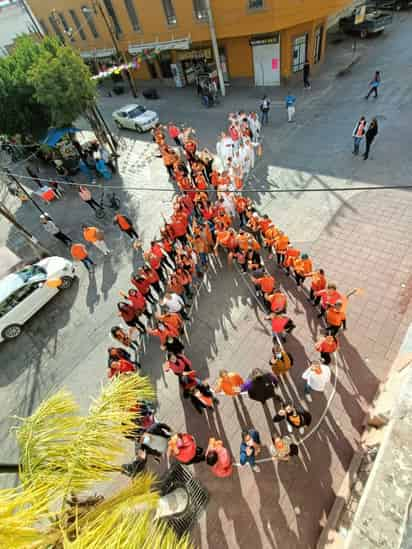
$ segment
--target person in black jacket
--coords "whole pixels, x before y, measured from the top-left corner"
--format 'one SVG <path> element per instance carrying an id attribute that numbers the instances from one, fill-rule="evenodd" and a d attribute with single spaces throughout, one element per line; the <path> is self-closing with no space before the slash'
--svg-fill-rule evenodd
<path id="1" fill-rule="evenodd" d="M 287 424 L 287 428 L 290 433 L 295 429 L 297 429 L 301 435 L 304 433 L 304 427 L 311 425 L 312 418 L 311 414 L 307 411 L 303 409 L 297 409 L 293 406 L 289 404 L 281 407 L 273 418 L 273 423 L 278 423 L 286 419 Z"/>
<path id="2" fill-rule="evenodd" d="M 278 379 L 270 372 L 265 372 L 257 367 L 251 373 L 247 381 L 241 386 L 241 392 L 247 391 L 250 399 L 263 403 L 264 405 L 267 400 L 276 396 L 275 389 L 278 385 Z"/>
<path id="3" fill-rule="evenodd" d="M 366 141 L 366 146 L 364 156 L 363 155 L 364 160 L 368 159 L 370 148 L 371 145 L 373 141 L 378 133 L 378 128 L 377 119 L 375 118 L 374 117 L 370 123 L 365 135 Z"/>

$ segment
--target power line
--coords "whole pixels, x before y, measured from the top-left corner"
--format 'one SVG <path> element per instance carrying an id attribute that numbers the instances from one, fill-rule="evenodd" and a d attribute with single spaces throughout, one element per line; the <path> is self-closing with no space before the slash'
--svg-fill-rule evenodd
<path id="1" fill-rule="evenodd" d="M 250 187 L 244 186 L 242 191 L 253 193 L 269 194 L 288 193 L 326 192 L 342 192 L 351 191 L 374 190 L 381 190 L 412 189 L 412 185 L 373 185 L 369 186 L 356 186 L 338 187 L 294 189 L 283 189 L 279 188 L 273 189 L 261 189 L 254 187 Z M 177 189 L 166 188 L 146 187 L 125 186 L 107 185 L 106 183 L 98 184 L 84 183 L 73 181 L 61 180 L 57 178 L 50 179 L 38 177 L 39 180 L 46 183 L 56 183 L 64 185 L 78 187 L 83 186 L 91 188 L 102 189 L 115 190 L 119 192 L 135 191 L 166 192 L 175 192 Z M 8 174 L 5 170 L 0 168 L 0 172 L 8 175 L 12 175 L 18 178 L 32 180 L 33 178 L 29 176 L 12 173 Z M 208 189 L 200 191 L 207 193 L 216 193 L 215 189 Z"/>

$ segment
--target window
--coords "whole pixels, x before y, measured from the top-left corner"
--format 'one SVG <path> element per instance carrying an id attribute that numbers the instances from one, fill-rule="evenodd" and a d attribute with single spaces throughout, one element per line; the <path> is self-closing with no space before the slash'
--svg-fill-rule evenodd
<path id="1" fill-rule="evenodd" d="M 303 69 L 307 55 L 307 51 L 308 35 L 304 33 L 304 35 L 296 37 L 293 42 L 292 51 L 293 58 L 292 61 L 292 68 L 293 72 L 297 72 Z"/>
<path id="2" fill-rule="evenodd" d="M 50 35 L 49 30 L 44 20 L 42 19 L 40 19 L 39 22 L 42 30 L 45 35 Z"/>
<path id="3" fill-rule="evenodd" d="M 74 41 L 72 30 L 69 26 L 66 19 L 65 18 L 64 14 L 60 12 L 58 12 L 58 17 L 59 17 L 63 27 L 65 34 L 69 37 L 72 42 Z"/>
<path id="4" fill-rule="evenodd" d="M 264 6 L 264 0 L 248 0 L 248 5 L 249 9 L 253 10 L 256 9 L 262 9 Z"/>
<path id="5" fill-rule="evenodd" d="M 93 14 L 91 8 L 87 6 L 82 6 L 81 10 L 87 22 L 91 32 L 94 38 L 98 38 L 99 36 L 95 25 L 94 20 Z"/>
<path id="6" fill-rule="evenodd" d="M 48 19 L 51 27 L 56 35 L 57 35 L 61 42 L 64 42 L 64 38 L 60 28 L 53 14 L 51 14 Z"/>
<path id="7" fill-rule="evenodd" d="M 172 0 L 162 0 L 165 14 L 168 26 L 169 25 L 176 25 L 177 21 L 175 10 L 173 5 Z"/>
<path id="8" fill-rule="evenodd" d="M 113 7 L 112 2 L 111 0 L 103 0 L 104 4 L 109 15 L 113 23 L 116 36 L 117 37 L 118 37 L 122 34 L 122 30 L 119 23 L 118 19 Z"/>
<path id="9" fill-rule="evenodd" d="M 205 1 L 203 0 L 193 0 L 193 5 L 195 16 L 198 21 L 205 21 L 209 18 L 208 17 Z"/>
<path id="10" fill-rule="evenodd" d="M 69 12 L 70 14 L 76 29 L 77 29 L 77 32 L 82 40 L 86 40 L 86 36 L 84 31 L 77 16 L 76 12 L 72 9 L 70 9 Z"/>
<path id="11" fill-rule="evenodd" d="M 140 31 L 140 25 L 139 21 L 134 4 L 133 0 L 124 0 L 124 3 L 126 8 L 128 12 L 129 18 L 131 22 L 134 31 Z"/>

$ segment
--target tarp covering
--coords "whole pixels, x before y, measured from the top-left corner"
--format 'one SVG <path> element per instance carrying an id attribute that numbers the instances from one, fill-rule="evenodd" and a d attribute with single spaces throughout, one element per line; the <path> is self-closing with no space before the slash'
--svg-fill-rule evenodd
<path id="1" fill-rule="evenodd" d="M 75 133 L 81 130 L 77 128 L 71 127 L 67 127 L 65 128 L 61 128 L 57 129 L 52 127 L 48 132 L 44 140 L 43 139 L 43 144 L 47 145 L 51 147 L 55 147 L 58 142 L 68 133 Z"/>
<path id="2" fill-rule="evenodd" d="M 147 50 L 163 51 L 170 50 L 190 50 L 191 40 L 189 36 L 187 38 L 171 40 L 172 41 L 146 43 L 129 45 L 128 50 L 131 55 Z"/>

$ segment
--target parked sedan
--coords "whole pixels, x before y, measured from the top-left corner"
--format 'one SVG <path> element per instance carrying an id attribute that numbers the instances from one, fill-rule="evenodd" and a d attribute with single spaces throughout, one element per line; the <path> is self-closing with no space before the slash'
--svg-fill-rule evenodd
<path id="1" fill-rule="evenodd" d="M 23 325 L 40 309 L 60 291 L 69 288 L 73 283 L 75 276 L 75 267 L 71 262 L 61 257 L 54 256 L 42 260 L 7 276 L 0 281 L 0 341 L 13 339 L 19 336 L 23 329 Z"/>
<path id="2" fill-rule="evenodd" d="M 146 131 L 152 128 L 158 123 L 159 119 L 158 114 L 153 111 L 147 110 L 143 105 L 131 104 L 113 112 L 112 117 L 119 128 L 131 129 L 140 132 Z"/>

